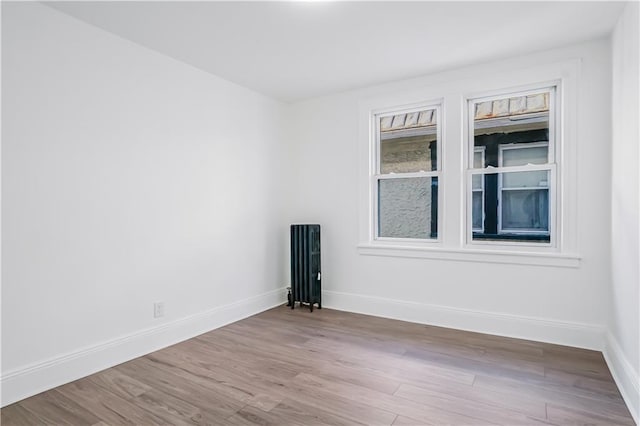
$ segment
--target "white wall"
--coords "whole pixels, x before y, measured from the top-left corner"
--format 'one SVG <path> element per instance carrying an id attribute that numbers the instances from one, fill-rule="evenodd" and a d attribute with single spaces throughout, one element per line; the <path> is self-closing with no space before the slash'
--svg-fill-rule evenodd
<path id="1" fill-rule="evenodd" d="M 2 110 L 2 193 L 3 197 L 2 236 L 2 405 L 280 303 L 283 299 L 285 251 L 288 229 L 281 219 L 283 174 L 279 168 L 283 106 L 275 101 L 90 26 L 39 3 L 4 3 L 2 7 Z M 165 301 L 166 317 L 153 319 L 153 301 Z"/>
<path id="2" fill-rule="evenodd" d="M 38 3 L 3 3 L 2 249 L 2 405 L 280 303 L 288 265 L 288 223 L 315 222 L 323 224 L 323 265 L 324 305 L 385 316 L 600 349 L 602 325 L 612 328 L 605 353 L 620 383 L 638 372 L 638 244 L 637 99 L 628 88 L 637 80 L 637 4 L 628 6 L 613 38 L 613 158 L 611 151 L 611 53 L 608 41 L 604 40 L 301 102 L 285 107 L 274 101 L 75 20 Z M 577 181 L 576 198 L 579 268 L 571 268 L 358 255 L 359 225 L 359 107 L 362 100 L 421 87 L 576 58 L 583 60 L 579 84 Z M 153 301 L 166 302 L 166 318 L 152 319 Z M 621 390 L 637 391 L 637 379 Z"/>
<path id="3" fill-rule="evenodd" d="M 611 208 L 612 236 L 612 303 L 610 308 L 608 350 L 611 363 L 621 389 L 629 401 L 637 421 L 640 408 L 639 376 L 640 368 L 640 316 L 639 312 L 640 298 L 640 225 L 639 206 L 640 176 L 637 166 L 640 162 L 639 101 L 639 81 L 640 76 L 639 61 L 640 49 L 639 19 L 640 7 L 636 1 L 627 5 L 612 35 L 612 60 L 613 64 L 612 81 L 613 91 L 612 115 L 613 119 Z"/>
<path id="4" fill-rule="evenodd" d="M 385 85 L 318 98 L 294 104 L 290 108 L 292 128 L 291 149 L 297 159 L 294 197 L 288 210 L 290 221 L 320 223 L 323 227 L 323 276 L 324 302 L 326 306 L 415 321 L 600 349 L 602 342 L 602 330 L 607 318 L 610 274 L 610 210 L 609 206 L 611 174 L 610 153 L 610 51 L 607 39 L 570 47 Z M 359 155 L 366 151 L 357 145 L 363 143 L 359 133 L 359 105 L 373 97 L 391 96 L 395 93 L 442 85 L 455 86 L 455 82 L 558 62 L 580 58 L 582 63 L 577 89 L 579 102 L 577 110 L 577 188 L 570 188 L 567 196 L 576 195 L 576 215 L 570 219 L 577 222 L 577 252 L 582 258 L 579 268 L 568 268 L 360 255 L 356 247 L 360 243 L 358 200 L 363 189 L 358 174 Z M 460 138 L 444 139 L 445 144 L 461 144 Z M 449 221 L 445 231 L 459 226 Z"/>

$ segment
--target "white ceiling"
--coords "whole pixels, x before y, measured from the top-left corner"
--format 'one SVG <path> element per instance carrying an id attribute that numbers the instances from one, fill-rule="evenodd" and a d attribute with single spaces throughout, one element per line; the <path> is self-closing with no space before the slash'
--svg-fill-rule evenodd
<path id="1" fill-rule="evenodd" d="M 604 36 L 610 33 L 625 3 L 617 2 L 310 2 L 131 2 L 113 1 L 109 2 L 46 2 L 52 7 L 122 37 L 269 96 L 286 101 L 293 101 L 379 83 L 417 76 L 454 67 L 531 52 Z"/>

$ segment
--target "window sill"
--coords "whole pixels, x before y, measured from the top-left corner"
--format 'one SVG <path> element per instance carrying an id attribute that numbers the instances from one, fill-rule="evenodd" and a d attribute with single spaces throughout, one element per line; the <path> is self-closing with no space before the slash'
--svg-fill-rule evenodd
<path id="1" fill-rule="evenodd" d="M 571 268 L 580 268 L 581 256 L 574 254 L 567 254 L 552 252 L 534 252 L 476 249 L 468 249 L 464 248 L 454 249 L 397 245 L 363 243 L 357 246 L 359 255 L 383 256 L 413 258 L 420 258 L 440 260 L 488 263 L 514 264 Z"/>

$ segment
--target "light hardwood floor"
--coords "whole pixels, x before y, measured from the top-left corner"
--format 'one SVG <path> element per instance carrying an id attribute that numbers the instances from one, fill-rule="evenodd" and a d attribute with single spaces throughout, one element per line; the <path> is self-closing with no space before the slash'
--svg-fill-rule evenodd
<path id="1" fill-rule="evenodd" d="M 1 409 L 2 425 L 62 424 L 85 425 L 123 424 L 334 425 L 370 424 L 374 425 L 461 425 L 494 424 L 513 425 L 568 424 L 634 425 L 633 421 L 599 352 L 422 325 L 331 310 L 290 309 L 282 306 L 27 399 Z"/>

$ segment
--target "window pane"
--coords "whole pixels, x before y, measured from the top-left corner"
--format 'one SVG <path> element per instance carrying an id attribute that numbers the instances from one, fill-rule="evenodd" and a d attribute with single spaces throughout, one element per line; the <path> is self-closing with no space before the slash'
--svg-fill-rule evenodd
<path id="1" fill-rule="evenodd" d="M 473 168 L 484 168 L 484 160 L 483 162 L 484 152 L 482 151 L 475 151 L 474 154 L 474 161 Z"/>
<path id="2" fill-rule="evenodd" d="M 526 145 L 521 147 L 510 149 L 502 149 L 502 165 L 506 167 L 511 166 L 518 166 L 530 164 L 544 164 L 548 162 L 548 146 L 525 147 Z"/>
<path id="3" fill-rule="evenodd" d="M 472 202 L 473 206 L 472 215 L 472 224 L 473 230 L 482 230 L 483 226 L 483 199 L 484 193 L 480 191 L 474 191 L 472 195 Z"/>
<path id="4" fill-rule="evenodd" d="M 497 166 L 495 145 L 548 141 L 549 121 L 549 92 L 536 93 L 538 94 L 515 96 L 507 96 L 503 98 L 494 100 L 474 103 L 474 146 L 487 148 L 485 165 Z M 527 155 L 534 155 L 532 152 Z"/>
<path id="5" fill-rule="evenodd" d="M 550 120 L 552 89 L 541 89 L 538 93 L 520 95 L 513 94 L 486 101 L 472 101 L 470 114 L 473 120 L 473 139 L 471 149 L 474 153 L 472 164 L 467 165 L 473 171 L 486 171 L 492 167 L 514 167 L 549 164 L 553 156 L 550 148 Z M 520 242 L 547 243 L 551 241 L 550 219 L 551 215 L 549 201 L 550 191 L 553 186 L 551 166 L 545 170 L 497 173 L 472 174 L 470 205 L 466 208 L 471 211 L 472 241 Z"/>
<path id="6" fill-rule="evenodd" d="M 549 232 L 549 216 L 548 193 L 548 189 L 539 189 L 537 190 L 511 190 L 502 192 L 502 230 L 532 231 Z"/>
<path id="7" fill-rule="evenodd" d="M 513 172 L 474 174 L 473 177 L 483 177 L 485 185 L 483 190 L 472 191 L 472 235 L 474 241 L 512 241 L 542 243 L 549 243 L 550 237 L 549 220 L 550 216 L 549 203 L 549 185 L 546 184 L 552 173 L 548 170 L 528 172 Z M 510 183 L 510 187 L 505 186 L 504 183 Z"/>
<path id="8" fill-rule="evenodd" d="M 381 179 L 378 183 L 378 236 L 390 238 L 411 238 L 426 239 L 437 238 L 437 193 L 438 177 L 420 177 L 415 178 Z"/>
<path id="9" fill-rule="evenodd" d="M 544 171 L 521 172 L 511 172 L 502 174 L 502 188 L 507 188 L 512 189 L 519 188 L 536 187 L 547 188 L 549 185 L 549 171 L 543 170 Z"/>
<path id="10" fill-rule="evenodd" d="M 473 175 L 472 178 L 472 188 L 475 192 L 475 190 L 480 190 L 483 188 L 482 184 L 483 176 L 481 175 Z"/>
<path id="11" fill-rule="evenodd" d="M 437 171 L 437 114 L 435 108 L 416 112 L 399 114 L 392 116 L 380 117 L 378 121 L 380 136 L 380 174 L 397 173 L 408 173 L 424 171 Z"/>

